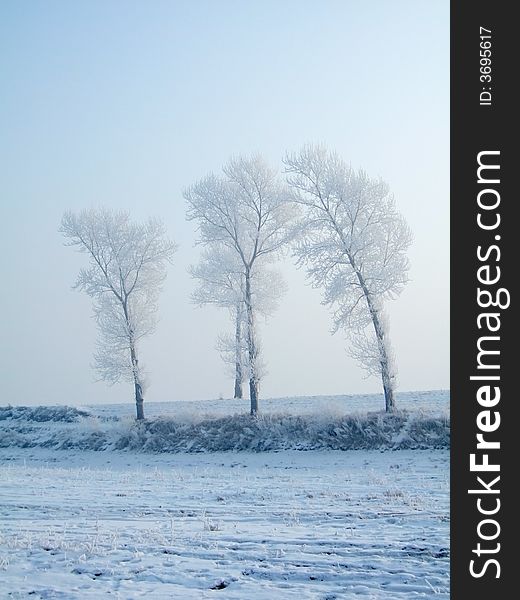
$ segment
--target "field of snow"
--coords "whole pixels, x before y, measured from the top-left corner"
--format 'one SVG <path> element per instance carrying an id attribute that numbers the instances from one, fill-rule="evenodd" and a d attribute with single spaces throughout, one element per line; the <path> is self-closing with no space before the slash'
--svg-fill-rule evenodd
<path id="1" fill-rule="evenodd" d="M 106 453 L 5 449 L 1 450 L 0 553 L 1 598 L 158 598 L 193 599 L 222 597 L 232 599 L 336 599 L 353 597 L 387 599 L 449 597 L 448 455 L 447 451 L 351 452 L 223 453 L 167 456 L 112 452 Z"/>
<path id="2" fill-rule="evenodd" d="M 35 598 L 75 600 L 107 598 L 133 599 L 142 598 L 191 600 L 218 597 L 233 600 L 295 599 L 304 600 L 449 598 L 449 452 L 445 449 L 383 451 L 375 450 L 324 450 L 257 452 L 152 453 L 107 447 L 105 452 L 50 446 L 21 447 L 20 442 L 34 435 L 56 435 L 62 439 L 107 423 L 116 429 L 127 426 L 132 406 L 90 406 L 83 417 L 74 409 L 3 409 L 1 439 L 9 438 L 0 449 L 0 598 Z M 245 417 L 225 418 L 237 411 L 230 401 L 216 401 L 202 405 L 179 403 L 148 405 L 148 415 L 172 417 L 205 428 L 209 413 L 233 425 Z M 285 413 L 294 412 L 308 420 L 328 409 L 328 420 L 347 411 L 340 396 L 333 406 L 322 398 L 291 399 L 282 405 Z M 409 412 L 447 416 L 449 398 L 447 391 L 408 396 Z M 344 397 L 354 411 L 381 410 L 376 397 Z M 277 413 L 278 401 L 263 401 L 263 411 Z"/>
<path id="3" fill-rule="evenodd" d="M 273 398 L 260 400 L 260 409 L 262 414 L 286 414 L 297 415 L 322 414 L 335 416 L 384 410 L 384 398 L 382 394 L 358 394 L 356 395 L 312 396 Z M 219 399 L 202 401 L 153 402 L 145 403 L 146 416 L 151 418 L 160 417 L 170 417 L 182 420 L 188 420 L 221 417 L 249 412 L 249 400 Z M 450 395 L 448 390 L 396 392 L 396 404 L 399 410 L 419 411 L 430 414 L 446 414 L 449 410 Z M 126 404 L 96 405 L 84 407 L 88 411 L 100 416 L 122 418 L 126 416 L 134 416 L 135 408 L 130 401 Z"/>

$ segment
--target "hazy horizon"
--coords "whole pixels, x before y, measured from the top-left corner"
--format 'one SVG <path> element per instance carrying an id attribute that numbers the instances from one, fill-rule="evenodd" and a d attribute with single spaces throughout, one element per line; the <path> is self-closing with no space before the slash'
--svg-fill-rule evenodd
<path id="1" fill-rule="evenodd" d="M 91 364 L 97 334 L 90 298 L 70 289 L 86 257 L 65 246 L 58 230 L 63 211 L 102 206 L 130 211 L 132 218 L 163 217 L 171 238 L 180 245 L 158 304 L 160 321 L 156 333 L 142 344 L 141 357 L 151 376 L 145 401 L 199 400 L 232 396 L 233 384 L 215 347 L 217 335 L 232 328 L 226 311 L 189 303 L 195 284 L 186 269 L 198 260 L 196 223 L 186 221 L 182 190 L 211 171 L 218 172 L 231 155 L 259 153 L 281 171 L 284 152 L 298 150 L 305 142 L 319 142 L 336 151 L 349 163 L 387 181 L 413 232 L 410 282 L 399 299 L 386 303 L 399 372 L 398 392 L 449 389 L 449 3 L 312 1 L 246 3 L 202 0 L 193 2 L 66 3 L 62 1 L 26 4 L 5 1 L 0 7 L 0 65 L 4 83 L 0 103 L 1 216 L 4 229 L 0 242 L 3 286 L 0 360 L 4 390 L 1 404 L 85 404 L 133 402 L 131 385 L 96 383 Z M 268 374 L 261 386 L 261 398 L 379 393 L 382 385 L 377 378 L 366 379 L 363 370 L 348 356 L 343 334 L 330 335 L 331 316 L 321 303 L 321 292 L 306 285 L 305 276 L 288 257 L 279 263 L 289 289 L 275 315 L 259 327 Z"/>

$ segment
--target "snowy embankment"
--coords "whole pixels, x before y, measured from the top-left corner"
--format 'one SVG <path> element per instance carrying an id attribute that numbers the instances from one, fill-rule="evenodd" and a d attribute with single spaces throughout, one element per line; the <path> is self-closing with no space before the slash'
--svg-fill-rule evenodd
<path id="1" fill-rule="evenodd" d="M 403 394 L 405 410 L 389 415 L 379 412 L 361 412 L 363 407 L 372 408 L 378 396 L 293 399 L 289 408 L 284 401 L 267 401 L 265 413 L 253 419 L 245 413 L 247 403 L 222 400 L 209 403 L 155 403 L 149 414 L 166 416 L 155 416 L 141 423 L 134 422 L 127 406 L 98 407 L 81 410 L 70 407 L 0 407 L 0 447 L 5 447 L 95 450 L 126 450 L 150 452 L 205 452 L 238 451 L 402 449 L 429 449 L 450 448 L 450 427 L 447 392 L 430 392 L 418 394 Z M 225 411 L 237 410 L 237 405 L 243 413 L 225 414 Z M 353 405 L 358 412 L 352 412 Z"/>

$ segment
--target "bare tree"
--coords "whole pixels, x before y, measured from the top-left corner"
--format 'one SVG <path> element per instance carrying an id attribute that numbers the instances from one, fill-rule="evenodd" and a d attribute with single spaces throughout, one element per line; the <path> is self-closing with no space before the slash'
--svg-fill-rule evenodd
<path id="1" fill-rule="evenodd" d="M 137 419 L 144 419 L 144 378 L 138 355 L 138 342 L 155 330 L 158 296 L 166 274 L 166 264 L 171 261 L 176 246 L 166 237 L 165 227 L 160 221 L 151 219 L 144 224 L 132 223 L 127 212 L 113 212 L 105 209 L 97 210 L 90 209 L 76 213 L 69 211 L 65 213 L 62 219 L 60 230 L 67 240 L 66 244 L 89 256 L 89 267 L 81 269 L 74 288 L 85 292 L 93 299 L 95 315 L 99 330 L 98 348 L 94 357 L 96 369 L 103 380 L 113 384 L 123 379 L 134 383 Z"/>
<path id="2" fill-rule="evenodd" d="M 305 215 L 301 223 L 301 236 L 296 246 L 298 265 L 307 267 L 308 276 L 313 285 L 324 289 L 324 304 L 333 307 L 333 331 L 346 328 L 352 341 L 351 353 L 369 373 L 381 375 L 384 390 L 386 411 L 392 411 L 395 407 L 394 392 L 396 372 L 388 334 L 388 325 L 383 309 L 384 300 L 398 296 L 408 280 L 409 263 L 406 252 L 412 240 L 411 232 L 404 219 L 397 210 L 387 184 L 380 180 L 371 179 L 364 171 L 355 171 L 336 155 L 319 146 L 306 146 L 299 153 L 286 155 L 284 162 L 289 183 L 293 191 L 293 201 L 305 208 Z"/>
<path id="3" fill-rule="evenodd" d="M 247 325 L 245 303 L 245 268 L 238 254 L 220 243 L 216 243 L 203 249 L 200 261 L 196 266 L 190 268 L 191 275 L 199 282 L 192 296 L 192 301 L 199 306 L 208 304 L 228 309 L 234 325 L 233 334 L 222 334 L 218 336 L 217 347 L 225 364 L 233 365 L 234 389 L 234 398 L 238 399 L 243 397 L 243 383 L 249 373 L 249 362 L 247 348 Z M 252 275 L 252 303 L 257 314 L 266 318 L 273 314 L 277 308 L 281 297 L 286 290 L 286 285 L 279 272 L 264 265 L 259 265 Z M 256 374 L 259 381 L 265 372 L 265 366 L 259 364 L 258 336 L 256 337 L 257 355 Z"/>
<path id="4" fill-rule="evenodd" d="M 257 363 L 258 347 L 255 332 L 255 312 L 253 286 L 253 277 L 260 265 L 274 259 L 283 249 L 292 234 L 291 223 L 295 209 L 287 201 L 287 190 L 279 183 L 277 175 L 258 155 L 250 158 L 240 157 L 230 160 L 223 170 L 223 176 L 219 177 L 211 174 L 185 190 L 184 195 L 188 203 L 187 219 L 199 222 L 200 243 L 213 248 L 219 244 L 236 254 L 243 270 L 244 300 L 249 372 L 249 387 L 252 415 L 258 411 L 258 382 Z"/>

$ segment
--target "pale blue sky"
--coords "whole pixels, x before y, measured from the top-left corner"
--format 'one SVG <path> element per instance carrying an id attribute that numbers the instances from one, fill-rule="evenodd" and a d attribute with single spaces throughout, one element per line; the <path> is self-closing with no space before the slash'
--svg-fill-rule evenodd
<path id="1" fill-rule="evenodd" d="M 161 302 L 159 331 L 143 346 L 142 357 L 152 374 L 148 400 L 202 399 L 230 394 L 231 384 L 214 349 L 216 334 L 227 327 L 226 315 L 211 309 L 197 309 L 188 303 L 193 284 L 185 270 L 197 257 L 194 224 L 186 222 L 182 189 L 209 171 L 218 170 L 231 154 L 260 152 L 279 167 L 283 153 L 309 141 L 320 141 L 337 150 L 351 163 L 387 180 L 414 232 L 411 282 L 401 297 L 389 306 L 402 390 L 449 387 L 449 287 L 449 1 L 433 0 L 387 1 L 215 0 L 128 2 L 119 1 L 29 2 L 3 0 L 0 4 L 0 166 L 2 315 L 0 357 L 4 403 L 87 403 L 131 400 L 131 391 L 125 384 L 111 388 L 96 382 L 89 367 L 96 334 L 89 299 L 69 289 L 84 258 L 63 247 L 57 230 L 63 210 L 102 205 L 129 209 L 136 218 L 162 215 L 179 246 Z M 378 379 L 365 380 L 362 370 L 346 356 L 343 336 L 329 336 L 330 319 L 317 291 L 309 289 L 290 261 L 281 265 L 290 287 L 277 315 L 260 328 L 269 372 L 262 389 L 263 396 L 333 394 L 380 391 Z"/>

